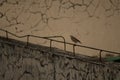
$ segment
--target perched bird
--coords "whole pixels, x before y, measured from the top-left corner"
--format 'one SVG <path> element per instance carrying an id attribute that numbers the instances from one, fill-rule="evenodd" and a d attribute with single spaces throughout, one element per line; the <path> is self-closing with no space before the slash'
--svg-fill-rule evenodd
<path id="1" fill-rule="evenodd" d="M 70 35 L 71 40 L 75 43 L 80 43 L 81 45 L 81 41 L 74 37 L 75 36 Z"/>

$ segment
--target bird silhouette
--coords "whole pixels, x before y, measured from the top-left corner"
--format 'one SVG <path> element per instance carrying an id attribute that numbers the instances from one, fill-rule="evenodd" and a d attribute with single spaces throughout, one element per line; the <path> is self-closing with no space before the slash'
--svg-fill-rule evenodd
<path id="1" fill-rule="evenodd" d="M 79 40 L 75 37 L 71 35 L 70 36 L 71 40 L 75 43 L 80 43 L 81 45 L 81 41 Z"/>

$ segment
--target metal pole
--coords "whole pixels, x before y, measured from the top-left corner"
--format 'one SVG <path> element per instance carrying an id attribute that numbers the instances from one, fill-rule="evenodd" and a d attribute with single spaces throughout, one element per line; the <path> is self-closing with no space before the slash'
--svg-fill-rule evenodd
<path id="1" fill-rule="evenodd" d="M 102 61 L 102 53 L 101 55 L 102 51 L 103 50 L 100 50 L 99 55 L 99 60 Z"/>
<path id="2" fill-rule="evenodd" d="M 73 46 L 73 53 L 75 56 L 75 43 Z"/>
<path id="3" fill-rule="evenodd" d="M 8 40 L 8 31 L 6 29 L 6 37 Z"/>
<path id="4" fill-rule="evenodd" d="M 50 40 L 50 50 L 51 52 L 52 44 L 52 40 Z"/>
<path id="5" fill-rule="evenodd" d="M 66 51 L 66 44 L 64 40 L 64 51 Z"/>
<path id="6" fill-rule="evenodd" d="M 31 35 L 27 35 L 27 47 L 29 43 L 29 36 Z"/>

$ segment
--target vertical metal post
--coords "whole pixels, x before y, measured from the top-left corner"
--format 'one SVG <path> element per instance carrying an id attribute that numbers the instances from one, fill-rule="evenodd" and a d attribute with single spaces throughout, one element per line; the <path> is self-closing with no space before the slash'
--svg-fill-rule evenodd
<path id="1" fill-rule="evenodd" d="M 64 40 L 64 51 L 66 51 L 66 44 Z"/>
<path id="2" fill-rule="evenodd" d="M 99 55 L 99 60 L 102 61 L 102 53 L 101 55 L 102 51 L 103 50 L 100 50 Z"/>
<path id="3" fill-rule="evenodd" d="M 31 35 L 27 35 L 27 47 L 29 43 L 29 36 Z"/>
<path id="4" fill-rule="evenodd" d="M 75 56 L 75 43 L 73 46 L 73 53 Z"/>
<path id="5" fill-rule="evenodd" d="M 50 50 L 51 52 L 52 44 L 52 40 L 50 40 Z"/>
<path id="6" fill-rule="evenodd" d="M 6 29 L 6 37 L 8 40 L 8 31 Z"/>

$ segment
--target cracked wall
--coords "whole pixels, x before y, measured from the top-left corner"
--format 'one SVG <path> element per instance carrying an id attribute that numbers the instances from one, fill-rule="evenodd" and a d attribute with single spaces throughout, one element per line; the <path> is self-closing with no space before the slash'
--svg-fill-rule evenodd
<path id="1" fill-rule="evenodd" d="M 86 45 L 103 49 L 111 50 L 120 51 L 119 46 L 120 48 L 120 42 L 119 44 L 120 36 L 119 38 L 120 31 L 119 33 L 120 27 L 119 29 L 120 13 L 120 0 L 0 0 L 0 28 L 7 30 L 14 33 L 18 35 L 24 35 L 31 34 L 39 36 L 43 36 L 60 35 L 64 36 L 66 38 L 67 42 L 71 42 L 69 35 L 73 35 L 80 39 L 83 45 Z M 43 41 L 42 43 L 39 42 L 39 40 L 32 39 L 31 42 L 35 42 L 38 44 L 47 44 L 47 41 Z M 62 46 L 58 44 L 55 44 L 60 48 L 62 48 Z M 5 33 L 1 33 L 2 36 Z"/>
<path id="2" fill-rule="evenodd" d="M 0 37 L 0 76 L 0 80 L 119 80 L 120 78 L 120 71 L 119 64 L 111 63 L 103 63 L 103 64 L 91 62 L 92 61 L 86 61 L 89 59 L 81 59 L 80 55 L 79 58 L 72 55 L 71 57 L 70 54 L 67 54 L 67 57 L 62 51 L 61 53 L 56 51 L 54 52 L 46 51 L 47 47 L 42 46 L 30 45 L 27 48 L 25 43 L 22 43 L 18 41 L 7 39 L 2 38 Z M 61 54 L 62 52 L 63 54 Z"/>
<path id="3" fill-rule="evenodd" d="M 1 42 L 1 38 L 0 41 L 0 61 L 1 59 L 0 63 L 1 67 L 0 65 L 0 80 L 42 80 L 40 79 L 45 80 L 53 80 L 53 71 L 54 73 L 53 66 L 53 62 L 52 57 L 49 53 L 37 50 L 27 48 L 27 46 L 25 49 L 25 46 L 18 46 L 14 44 L 12 44 Z"/>

